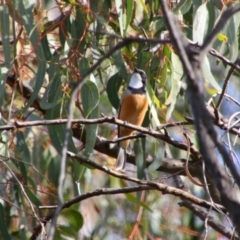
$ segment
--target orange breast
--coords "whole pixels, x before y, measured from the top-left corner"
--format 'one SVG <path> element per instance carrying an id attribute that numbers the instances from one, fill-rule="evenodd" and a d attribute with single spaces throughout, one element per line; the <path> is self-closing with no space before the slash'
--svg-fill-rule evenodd
<path id="1" fill-rule="evenodd" d="M 130 123 L 139 126 L 141 125 L 144 119 L 148 106 L 148 102 L 147 97 L 146 95 L 138 94 L 133 94 L 131 95 L 125 95 L 122 100 L 121 108 L 119 116 L 119 119 Z M 120 135 L 120 137 L 132 135 L 134 132 L 134 130 L 128 128 L 120 127 L 119 137 Z M 121 142 L 121 146 L 126 149 L 129 143 L 129 140 Z"/>

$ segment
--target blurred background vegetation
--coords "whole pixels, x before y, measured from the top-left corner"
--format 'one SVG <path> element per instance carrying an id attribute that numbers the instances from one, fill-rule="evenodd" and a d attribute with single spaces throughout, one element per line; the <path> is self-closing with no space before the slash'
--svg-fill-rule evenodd
<path id="1" fill-rule="evenodd" d="M 0 32 L 1 36 L 0 57 L 0 117 L 0 216 L 0 239 L 29 239 L 33 232 L 33 227 L 39 224 L 36 214 L 40 219 L 53 210 L 39 208 L 39 206 L 49 206 L 58 204 L 57 192 L 65 125 L 32 126 L 21 128 L 8 129 L 3 127 L 18 122 L 41 120 L 67 119 L 68 115 L 68 106 L 72 89 L 81 81 L 85 73 L 124 38 L 151 38 L 169 40 L 159 0 L 81 0 L 32 1 L 24 0 L 3 0 L 0 4 Z M 97 69 L 87 76 L 87 81 L 79 92 L 74 102 L 74 119 L 99 118 L 103 114 L 107 116 L 116 116 L 122 90 L 125 88 L 135 67 L 145 70 L 148 77 L 147 87 L 149 99 L 149 110 L 143 125 L 152 128 L 168 123 L 186 122 L 185 117 L 192 117 L 185 94 L 185 81 L 183 69 L 177 53 L 171 44 L 153 44 L 134 41 L 114 53 L 103 61 Z M 57 223 L 55 239 L 200 239 L 205 233 L 204 222 L 188 209 L 178 205 L 180 198 L 155 191 L 142 191 L 144 192 L 93 197 L 75 204 L 61 212 Z M 213 45 L 214 51 L 205 58 L 203 65 L 203 72 L 206 102 L 210 101 L 216 103 L 230 68 L 225 60 L 234 63 L 239 55 L 239 32 L 240 14 L 235 14 L 228 22 L 226 27 L 218 35 Z M 206 35 L 210 33 L 223 11 L 235 3 L 234 1 L 212 0 L 174 1 L 168 0 L 169 7 L 175 15 L 186 37 L 197 45 L 202 43 Z M 172 175 L 167 171 L 156 171 L 161 165 L 167 148 L 168 156 L 179 160 L 187 156 L 187 152 L 148 135 L 146 138 L 133 140 L 132 149 L 138 151 L 138 158 L 154 160 L 147 173 L 144 172 L 144 164 L 137 164 L 138 172 L 135 166 L 128 164 L 127 175 L 140 177 L 174 186 Z M 64 200 L 67 201 L 80 194 L 103 188 L 120 188 L 126 186 L 133 186 L 130 182 L 118 179 L 98 170 L 80 164 L 73 159 L 68 159 L 64 189 Z M 86 134 L 79 137 L 74 136 L 69 141 L 69 150 L 81 154 L 102 165 L 114 168 L 117 147 L 110 155 L 94 149 L 96 138 L 101 137 L 109 140 L 116 137 L 116 126 L 107 123 L 76 127 Z M 239 75 L 239 71 L 234 71 L 231 75 L 227 91 L 219 111 L 228 119 L 239 110 Z M 192 142 L 198 146 L 193 125 L 190 123 L 186 125 L 174 125 L 167 129 L 169 135 L 176 140 L 186 144 L 186 139 L 182 133 L 188 133 Z M 194 195 L 209 200 L 204 189 L 193 184 L 183 176 L 182 179 L 185 189 Z M 207 239 L 225 239 L 216 229 L 208 228 Z M 233 142 L 231 137 L 231 146 L 237 160 L 239 154 L 239 141 Z M 213 213 L 220 223 L 229 227 L 227 220 L 220 213 Z M 219 129 L 219 133 L 228 147 L 226 131 Z M 184 170 L 176 175 L 186 175 Z"/>

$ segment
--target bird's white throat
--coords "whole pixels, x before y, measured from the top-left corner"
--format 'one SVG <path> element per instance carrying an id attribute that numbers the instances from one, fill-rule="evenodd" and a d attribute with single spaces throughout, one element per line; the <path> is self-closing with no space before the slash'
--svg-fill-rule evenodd
<path id="1" fill-rule="evenodd" d="M 143 86 L 141 75 L 138 73 L 133 73 L 133 74 L 130 80 L 129 87 L 136 89 L 142 88 Z"/>

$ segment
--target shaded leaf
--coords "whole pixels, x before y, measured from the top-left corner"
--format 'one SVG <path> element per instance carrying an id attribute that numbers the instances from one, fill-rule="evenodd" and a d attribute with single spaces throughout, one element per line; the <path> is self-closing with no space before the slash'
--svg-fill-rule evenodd
<path id="1" fill-rule="evenodd" d="M 2 107 L 4 98 L 5 87 L 5 84 L 7 79 L 7 75 L 8 69 L 5 67 L 0 67 L 0 104 Z"/>
<path id="2" fill-rule="evenodd" d="M 148 170 L 151 172 L 156 170 L 160 167 L 165 153 L 164 145 L 161 140 L 159 144 L 156 152 L 154 161 L 148 166 Z"/>
<path id="3" fill-rule="evenodd" d="M 4 240 L 11 240 L 11 237 L 8 231 L 8 226 L 7 228 L 6 222 L 5 211 L 1 201 L 0 202 L 0 217 L 1 215 L 0 220 L 0 229 L 1 235 Z"/>
<path id="4" fill-rule="evenodd" d="M 133 5 L 134 1 L 133 0 L 130 0 L 126 1 L 126 24 L 124 32 L 124 34 L 125 36 L 128 28 L 128 26 L 131 20 L 133 11 Z"/>
<path id="5" fill-rule="evenodd" d="M 54 75 L 51 82 L 51 86 L 49 90 L 48 98 L 48 102 L 55 102 L 60 100 L 58 99 L 62 99 L 60 104 L 58 104 L 53 107 L 49 109 L 47 109 L 45 117 L 47 119 L 58 119 L 65 118 L 67 115 L 66 105 L 64 101 L 64 93 L 62 90 L 60 74 L 58 71 L 58 74 Z M 48 127 L 49 135 L 55 148 L 56 148 L 59 153 L 62 153 L 63 142 L 65 134 L 66 129 L 64 124 L 62 125 L 48 125 Z M 68 147 L 69 151 L 77 152 L 77 149 L 76 149 L 72 139 L 72 132 L 70 132 L 69 139 L 69 143 Z"/>
<path id="6" fill-rule="evenodd" d="M 67 223 L 67 225 L 71 226 L 76 232 L 80 230 L 83 225 L 83 218 L 79 211 L 75 210 L 71 208 L 67 208 L 69 209 L 65 209 L 61 212 L 60 217 L 64 218 Z"/>
<path id="7" fill-rule="evenodd" d="M 136 139 L 135 143 L 134 144 L 135 159 L 137 168 L 137 177 L 140 179 L 145 179 L 146 177 L 145 175 L 146 159 L 145 149 L 146 139 L 144 138 L 140 139 Z"/>
<path id="8" fill-rule="evenodd" d="M 37 207 L 41 206 L 42 204 L 38 197 L 28 188 L 25 188 L 25 190 L 29 198 L 33 204 Z"/>
<path id="9" fill-rule="evenodd" d="M 113 107 L 117 110 L 119 109 L 120 101 L 119 97 L 118 96 L 118 92 L 122 83 L 122 78 L 120 74 L 118 73 L 117 73 L 112 76 L 111 76 L 107 82 L 107 87 L 106 91 L 110 102 Z"/>
<path id="10" fill-rule="evenodd" d="M 181 0 L 173 11 L 176 12 L 180 11 L 182 15 L 183 14 L 184 14 L 188 12 L 192 5 L 193 1 L 191 0 Z"/>
<path id="11" fill-rule="evenodd" d="M 0 6 L 0 10 L 1 28 L 1 36 L 2 34 L 1 42 L 3 50 L 4 56 L 4 64 L 9 70 L 11 67 L 11 54 L 10 43 L 10 39 L 9 24 L 9 12 L 6 3 L 4 3 L 4 4 Z"/>
<path id="12" fill-rule="evenodd" d="M 87 81 L 83 86 L 81 90 L 82 100 L 84 113 L 84 117 L 89 119 L 98 117 L 98 110 L 99 96 L 98 89 L 96 85 L 96 84 L 91 81 Z M 85 153 L 87 157 L 88 156 L 92 153 L 94 148 L 96 139 L 98 126 L 97 124 L 96 124 L 85 125 L 86 133 Z"/>
<path id="13" fill-rule="evenodd" d="M 31 161 L 31 154 L 29 150 L 29 148 L 26 142 L 26 137 L 22 131 L 17 131 L 16 137 L 17 139 L 16 152 L 17 156 L 22 160 L 17 164 L 19 164 L 20 170 L 24 178 L 26 185 L 27 183 L 27 169 L 28 171 L 27 165 L 23 162 L 30 163 Z"/>
<path id="14" fill-rule="evenodd" d="M 139 201 L 139 200 L 138 198 L 133 195 L 135 194 L 130 193 L 126 193 L 125 195 L 128 201 L 133 202 L 131 203 L 138 204 L 140 206 L 145 207 L 143 208 L 149 211 L 152 212 L 151 208 L 145 203 L 143 201 Z"/>

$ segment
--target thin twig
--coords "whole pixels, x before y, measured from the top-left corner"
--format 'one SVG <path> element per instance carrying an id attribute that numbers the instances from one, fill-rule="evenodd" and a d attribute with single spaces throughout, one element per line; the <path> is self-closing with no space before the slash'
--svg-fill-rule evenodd
<path id="1" fill-rule="evenodd" d="M 222 100 L 227 89 L 228 84 L 231 76 L 233 73 L 235 69 L 235 66 L 232 66 L 228 72 L 228 73 L 224 81 L 224 85 L 223 85 L 221 93 L 218 101 L 216 105 L 216 108 L 218 111 L 221 104 Z M 238 56 L 236 60 L 236 61 L 233 63 L 237 65 L 238 61 L 239 63 L 240 58 Z"/>
<path id="2" fill-rule="evenodd" d="M 37 219 L 41 226 L 41 233 L 43 237 L 46 237 L 46 230 L 43 223 L 42 224 L 41 220 L 36 213 L 31 201 L 28 196 L 26 192 L 24 187 L 21 182 L 15 174 L 7 164 L 6 162 L 1 159 L 0 160 L 0 161 L 8 170 L 14 178 L 18 183 L 21 189 L 23 194 L 27 200 L 29 204 L 36 219 Z"/>

